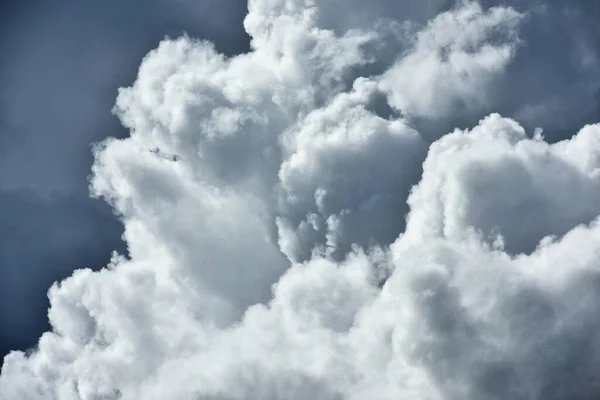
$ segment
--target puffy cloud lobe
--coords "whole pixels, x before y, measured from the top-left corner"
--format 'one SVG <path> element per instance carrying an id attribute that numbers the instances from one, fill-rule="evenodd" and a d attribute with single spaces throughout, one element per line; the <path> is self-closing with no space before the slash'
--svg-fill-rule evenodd
<path id="1" fill-rule="evenodd" d="M 402 58 L 383 75 L 381 82 L 382 89 L 387 92 L 391 105 L 411 118 L 433 120 L 447 119 L 453 114 L 463 115 L 484 109 L 489 100 L 489 90 L 482 90 L 491 84 L 506 68 L 515 55 L 518 39 L 517 31 L 522 15 L 510 8 L 492 8 L 485 11 L 477 2 L 468 2 L 465 6 L 456 10 L 440 14 L 428 24 L 426 29 L 417 34 L 414 47 L 408 55 Z"/>
<path id="2" fill-rule="evenodd" d="M 108 140 L 96 148 L 92 184 L 94 194 L 107 200 L 123 220 L 131 259 L 116 255 L 103 271 L 80 270 L 50 290 L 52 332 L 44 333 L 35 352 L 15 352 L 6 357 L 0 380 L 0 399 L 369 399 L 580 399 L 591 398 L 600 391 L 593 376 L 598 366 L 597 319 L 600 224 L 597 219 L 600 126 L 588 125 L 570 139 L 549 145 L 538 132 L 532 138 L 518 122 L 493 113 L 471 129 L 454 131 L 427 145 L 410 113 L 426 119 L 447 119 L 456 102 L 473 101 L 509 63 L 516 40 L 516 22 L 522 17 L 510 8 L 484 9 L 469 1 L 435 17 L 417 37 L 414 48 L 373 76 L 359 76 L 376 52 L 381 30 L 324 29 L 329 4 L 297 0 L 251 0 L 245 25 L 253 40 L 252 52 L 226 59 L 208 43 L 185 38 L 165 41 L 143 61 L 136 84 L 120 92 L 115 110 L 132 134 L 127 140 Z M 480 77 L 458 86 L 465 68 L 433 63 L 424 75 L 430 79 L 422 89 L 410 89 L 411 80 L 391 79 L 400 70 L 415 72 L 414 60 L 440 50 L 436 37 L 450 31 L 447 60 L 461 60 Z M 408 118 L 402 118 L 380 101 L 386 98 Z"/>
<path id="3" fill-rule="evenodd" d="M 365 247 L 392 242 L 404 226 L 405 200 L 412 184 L 420 175 L 420 163 L 426 152 L 425 143 L 416 131 L 400 120 L 385 119 L 369 111 L 369 106 L 376 94 L 376 83 L 365 79 L 358 79 L 351 92 L 341 94 L 326 107 L 313 111 L 286 134 L 284 140 L 287 156 L 279 171 L 282 193 L 281 201 L 283 213 L 279 221 L 281 249 L 294 261 L 310 258 L 315 243 L 323 247 L 317 250 L 339 257 L 348 252 L 354 243 Z"/>
<path id="4" fill-rule="evenodd" d="M 404 333 L 402 348 L 413 348 L 408 357 L 425 369 L 445 398 L 501 398 L 534 399 L 593 398 L 598 390 L 592 375 L 598 360 L 594 311 L 597 293 L 595 277 L 598 273 L 597 246 L 598 225 L 596 221 L 589 227 L 580 227 L 570 232 L 560 241 L 546 245 L 531 255 L 523 255 L 512 259 L 506 254 L 475 242 L 455 243 L 433 239 L 416 247 L 400 242 L 394 255 L 397 267 L 387 286 L 408 305 L 396 304 L 408 317 L 402 319 L 402 326 L 409 331 Z M 575 366 L 582 366 L 575 373 Z"/>
<path id="5" fill-rule="evenodd" d="M 110 200 L 126 221 L 124 237 L 128 244 L 129 253 L 134 260 L 160 264 L 166 262 L 165 268 L 186 282 L 181 283 L 203 286 L 202 292 L 213 292 L 219 298 L 224 298 L 236 305 L 239 312 L 254 302 L 267 300 L 270 293 L 270 286 L 288 265 L 279 252 L 270 242 L 267 231 L 261 220 L 262 207 L 247 194 L 243 197 L 231 190 L 214 187 L 194 178 L 193 173 L 185 168 L 185 163 L 165 159 L 136 144 L 133 137 L 131 142 L 121 141 L 110 141 L 97 153 L 96 176 L 93 184 L 97 195 L 101 195 Z M 221 270 L 223 265 L 238 265 L 238 269 Z"/>
<path id="6" fill-rule="evenodd" d="M 409 230 L 423 240 L 430 236 L 440 236 L 460 242 L 472 228 L 493 241 L 500 239 L 508 252 L 515 253 L 533 251 L 541 239 L 548 235 L 563 235 L 578 224 L 590 222 L 599 213 L 600 188 L 596 160 L 598 159 L 600 126 L 588 126 L 572 139 L 549 145 L 538 135 L 532 140 L 528 139 L 523 128 L 516 122 L 493 114 L 471 131 L 455 131 L 431 145 L 424 167 L 423 179 L 412 193 L 408 201 L 411 207 L 411 215 L 408 223 L 415 228 Z"/>

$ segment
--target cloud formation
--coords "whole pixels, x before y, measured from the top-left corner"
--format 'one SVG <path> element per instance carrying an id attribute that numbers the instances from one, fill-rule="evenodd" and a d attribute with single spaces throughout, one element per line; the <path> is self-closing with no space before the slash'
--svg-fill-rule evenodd
<path id="1" fill-rule="evenodd" d="M 495 98 L 527 42 L 521 34 L 532 11 L 463 1 L 451 6 L 427 1 L 408 25 L 362 13 L 357 23 L 332 25 L 330 14 L 339 1 L 251 0 L 244 26 L 251 37 L 252 51 L 231 58 L 218 53 L 210 43 L 185 37 L 164 41 L 144 59 L 134 85 L 120 90 L 114 111 L 132 134 L 127 139 L 109 139 L 96 147 L 91 190 L 110 204 L 123 220 L 130 258 L 116 255 L 102 271 L 80 270 L 51 288 L 49 317 L 53 330 L 43 335 L 35 352 L 7 355 L 0 377 L 0 399 L 361 399 L 589 399 L 600 393 L 595 373 L 600 365 L 597 317 L 600 238 L 600 125 L 586 125 L 561 141 L 546 141 L 540 130 L 530 132 L 517 119 L 488 112 L 496 103 L 501 111 L 514 92 Z M 398 52 L 392 56 L 382 43 L 393 41 Z M 469 129 L 448 127 L 470 120 Z M 382 0 L 371 10 L 386 9 Z"/>

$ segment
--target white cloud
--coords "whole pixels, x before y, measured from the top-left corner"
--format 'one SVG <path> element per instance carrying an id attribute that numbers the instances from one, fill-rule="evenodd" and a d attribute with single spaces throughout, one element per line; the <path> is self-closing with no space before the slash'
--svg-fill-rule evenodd
<path id="1" fill-rule="evenodd" d="M 469 1 L 433 19 L 417 37 L 415 47 L 396 62 L 381 62 L 382 75 L 360 76 L 377 55 L 381 30 L 325 30 L 320 4 L 306 0 L 251 0 L 245 25 L 253 40 L 253 51 L 230 59 L 218 54 L 210 44 L 186 38 L 165 41 L 143 61 L 136 84 L 120 92 L 115 110 L 131 133 L 130 139 L 108 141 L 96 148 L 92 192 L 108 200 L 122 218 L 131 259 L 117 256 L 103 271 L 80 270 L 50 290 L 52 332 L 45 333 L 35 351 L 7 355 L 0 379 L 0 399 L 342 399 L 585 399 L 599 391 L 593 378 L 600 361 L 596 336 L 598 254 L 600 250 L 598 125 L 586 126 L 570 140 L 548 145 L 538 134 L 532 139 L 517 122 L 492 113 L 471 130 L 455 130 L 428 146 L 411 120 L 398 117 L 382 99 L 409 115 L 432 120 L 448 118 L 459 103 L 485 101 L 485 91 L 510 62 L 517 40 L 518 13 L 509 8 L 484 9 Z M 438 58 L 441 47 L 447 50 L 447 62 Z"/>
<path id="2" fill-rule="evenodd" d="M 383 75 L 381 82 L 382 89 L 387 92 L 391 105 L 411 117 L 433 120 L 447 118 L 453 113 L 467 113 L 484 109 L 488 102 L 489 86 L 503 71 L 514 56 L 518 43 L 518 27 L 523 15 L 510 8 L 499 7 L 485 10 L 476 2 L 468 1 L 460 8 L 440 14 L 428 24 L 426 29 L 417 34 L 413 48 Z"/>
<path id="3" fill-rule="evenodd" d="M 411 232 L 418 235 L 418 241 L 426 240 L 428 236 L 441 236 L 461 242 L 472 228 L 493 240 L 498 234 L 502 235 L 506 250 L 512 253 L 533 251 L 541 239 L 548 235 L 563 235 L 575 226 L 593 220 L 600 212 L 600 187 L 598 177 L 598 141 L 600 126 L 588 126 L 571 139 L 550 145 L 539 138 L 529 140 L 523 128 L 515 121 L 492 114 L 471 131 L 455 131 L 431 145 L 428 157 L 424 164 L 423 178 L 408 200 L 411 210 L 408 226 Z"/>

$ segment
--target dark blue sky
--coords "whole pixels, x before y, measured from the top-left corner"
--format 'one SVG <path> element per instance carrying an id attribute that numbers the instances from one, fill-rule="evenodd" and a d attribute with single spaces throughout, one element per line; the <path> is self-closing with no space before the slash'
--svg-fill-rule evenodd
<path id="1" fill-rule="evenodd" d="M 76 268 L 90 267 L 96 269 L 105 265 L 113 250 L 126 251 L 120 239 L 122 227 L 107 205 L 88 196 L 87 179 L 92 161 L 90 144 L 109 136 L 121 137 L 127 133 L 111 113 L 118 87 L 132 84 L 142 57 L 166 35 L 179 36 L 184 32 L 214 41 L 220 50 L 230 54 L 245 51 L 249 43 L 242 26 L 246 6 L 244 0 L 195 1 L 131 0 L 122 2 L 58 0 L 54 1 L 4 1 L 0 9 L 0 201 L 0 361 L 10 349 L 24 349 L 34 346 L 41 333 L 47 329 L 47 290 L 52 283 L 69 275 Z"/>

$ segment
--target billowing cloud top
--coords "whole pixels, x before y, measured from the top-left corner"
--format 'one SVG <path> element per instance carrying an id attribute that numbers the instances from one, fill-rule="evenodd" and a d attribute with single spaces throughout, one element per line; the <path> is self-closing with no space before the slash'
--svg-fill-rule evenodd
<path id="1" fill-rule="evenodd" d="M 43 334 L 35 351 L 7 355 L 0 379 L 0 399 L 84 400 L 187 399 L 589 399 L 598 396 L 600 264 L 600 125 L 587 125 L 568 139 L 548 143 L 540 131 L 530 132 L 517 121 L 531 103 L 514 105 L 515 93 L 505 88 L 507 74 L 525 74 L 528 69 L 512 67 L 527 44 L 521 33 L 534 12 L 464 1 L 448 8 L 445 1 L 404 1 L 402 10 L 387 14 L 385 0 L 362 12 L 362 1 L 251 0 L 244 26 L 252 39 L 252 51 L 228 59 L 208 43 L 186 37 L 164 41 L 144 59 L 134 86 L 120 90 L 115 111 L 132 134 L 124 140 L 107 140 L 95 148 L 92 193 L 107 200 L 123 220 L 130 259 L 115 254 L 110 265 L 100 271 L 80 270 L 50 290 L 52 332 Z M 489 112 L 511 103 L 513 119 Z M 547 87 L 527 98 L 542 98 L 535 107 L 545 109 Z M 351 23 L 341 23 L 336 15 L 348 5 Z M 587 58 L 586 76 L 593 77 L 594 59 Z M 453 124 L 474 120 L 470 128 L 452 129 Z"/>

